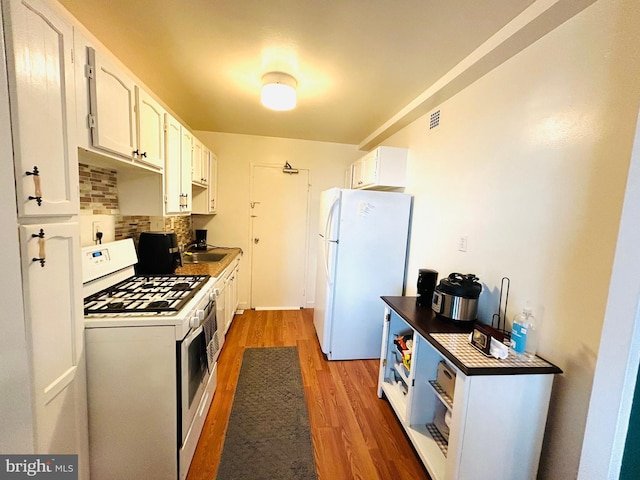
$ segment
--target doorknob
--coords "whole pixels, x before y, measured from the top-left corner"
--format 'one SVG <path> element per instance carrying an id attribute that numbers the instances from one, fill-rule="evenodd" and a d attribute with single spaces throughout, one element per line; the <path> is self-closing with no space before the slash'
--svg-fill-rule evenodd
<path id="1" fill-rule="evenodd" d="M 254 238 L 254 244 L 258 244 L 260 239 L 258 238 Z"/>

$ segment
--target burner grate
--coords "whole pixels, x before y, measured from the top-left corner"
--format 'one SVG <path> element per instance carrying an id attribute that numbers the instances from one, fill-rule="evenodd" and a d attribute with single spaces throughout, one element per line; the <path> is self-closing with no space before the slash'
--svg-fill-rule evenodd
<path id="1" fill-rule="evenodd" d="M 209 275 L 158 275 L 152 276 L 141 275 L 131 277 L 119 283 L 85 298 L 84 305 L 84 314 L 110 314 L 143 312 L 148 313 L 177 312 L 197 293 L 210 277 Z"/>

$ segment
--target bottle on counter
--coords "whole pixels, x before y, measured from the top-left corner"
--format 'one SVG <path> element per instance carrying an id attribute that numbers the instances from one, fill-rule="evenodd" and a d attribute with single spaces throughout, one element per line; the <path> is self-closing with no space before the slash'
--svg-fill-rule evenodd
<path id="1" fill-rule="evenodd" d="M 538 345 L 539 331 L 539 323 L 535 316 L 531 312 L 531 308 L 524 308 L 523 313 L 528 311 L 528 315 L 526 319 L 528 326 L 527 339 L 525 347 L 525 354 L 530 357 L 535 357 L 537 352 Z"/>
<path id="2" fill-rule="evenodd" d="M 520 314 L 516 315 L 513 321 L 511 337 L 511 346 L 517 353 L 526 354 L 532 357 L 536 355 L 538 339 L 538 325 L 536 319 L 533 315 L 530 307 L 526 306 Z"/>

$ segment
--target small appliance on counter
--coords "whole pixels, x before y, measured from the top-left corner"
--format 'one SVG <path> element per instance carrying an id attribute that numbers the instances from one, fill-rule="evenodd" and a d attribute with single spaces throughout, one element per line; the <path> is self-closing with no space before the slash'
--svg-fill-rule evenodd
<path id="1" fill-rule="evenodd" d="M 493 357 L 499 359 L 505 359 L 508 355 L 508 348 L 505 342 L 506 340 L 508 343 L 508 337 L 501 331 L 491 326 L 478 323 L 476 323 L 470 335 L 469 343 L 487 357 Z"/>
<path id="2" fill-rule="evenodd" d="M 431 305 L 432 299 L 438 276 L 438 272 L 431 269 L 419 269 L 417 284 L 417 291 L 418 297 L 416 301 L 417 305 Z"/>
<path id="3" fill-rule="evenodd" d="M 207 250 L 207 230 L 197 229 L 195 231 L 196 240 L 195 245 L 193 248 L 195 250 Z"/>
<path id="4" fill-rule="evenodd" d="M 169 232 L 144 232 L 140 234 L 138 246 L 138 262 L 135 269 L 137 274 L 173 274 L 178 266 L 182 266 L 182 262 L 177 237 L 175 233 Z"/>
<path id="5" fill-rule="evenodd" d="M 478 299 L 482 289 L 477 277 L 473 274 L 469 274 L 451 273 L 448 277 L 441 280 L 434 290 L 432 304 L 432 308 L 437 315 L 456 321 L 460 321 L 471 322 L 476 320 L 477 315 Z"/>

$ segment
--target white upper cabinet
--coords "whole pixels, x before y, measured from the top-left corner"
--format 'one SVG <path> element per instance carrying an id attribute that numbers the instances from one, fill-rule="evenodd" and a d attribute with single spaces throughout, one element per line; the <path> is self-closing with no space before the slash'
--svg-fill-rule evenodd
<path id="1" fill-rule="evenodd" d="M 184 193 L 184 197 L 182 201 L 184 212 L 190 212 L 192 208 L 191 191 L 191 184 L 194 147 L 194 136 L 183 126 L 181 134 L 181 187 Z"/>
<path id="2" fill-rule="evenodd" d="M 188 211 L 188 198 L 187 194 L 191 191 L 191 175 L 190 152 L 187 160 L 188 164 L 188 168 L 183 168 L 182 155 L 182 138 L 183 128 L 179 122 L 169 114 L 165 112 L 165 151 L 164 177 L 165 185 L 165 214 L 174 214 L 183 213 Z"/>
<path id="3" fill-rule="evenodd" d="M 210 165 L 208 185 L 208 197 L 209 213 L 217 213 L 217 176 L 218 160 L 216 155 L 212 152 L 210 152 Z"/>
<path id="4" fill-rule="evenodd" d="M 35 1 L 10 1 L 2 3 L 5 19 L 11 112 L 18 213 L 22 217 L 78 214 L 79 208 L 77 153 L 75 135 L 75 105 L 72 57 L 73 37 L 72 27 L 66 23 L 44 3 Z"/>
<path id="5" fill-rule="evenodd" d="M 204 172 L 208 165 L 207 159 L 208 151 L 201 142 L 201 141 L 194 137 L 193 142 L 192 174 L 192 183 L 202 186 L 206 186 L 206 180 Z M 206 176 L 208 177 L 208 172 Z"/>
<path id="6" fill-rule="evenodd" d="M 165 206 L 164 211 L 165 215 L 184 213 L 189 213 L 192 207 L 191 192 L 193 143 L 193 135 L 169 114 L 165 113 L 165 168 L 164 172 L 165 188 Z"/>
<path id="7" fill-rule="evenodd" d="M 91 130 L 91 136 L 93 147 L 127 158 L 133 158 L 137 145 L 135 110 L 135 83 L 104 54 L 88 46 L 88 58 L 89 62 L 87 74 L 89 78 L 90 106 L 89 126 Z"/>
<path id="8" fill-rule="evenodd" d="M 134 154 L 136 161 L 157 169 L 162 171 L 164 164 L 164 119 L 165 109 L 148 94 L 143 90 L 136 86 L 136 114 L 138 131 L 137 132 L 138 144 Z"/>
<path id="9" fill-rule="evenodd" d="M 216 213 L 217 204 L 216 200 L 217 188 L 217 156 L 207 148 L 203 146 L 201 183 L 194 183 L 192 202 L 192 213 L 199 214 L 211 214 Z"/>
<path id="10" fill-rule="evenodd" d="M 391 147 L 382 146 L 377 148 L 352 164 L 351 171 L 351 188 L 358 189 L 376 189 L 383 190 L 388 189 L 401 188 L 406 186 L 406 177 L 407 149 L 403 148 Z"/>
<path id="11" fill-rule="evenodd" d="M 201 172 L 201 184 L 204 186 L 208 186 L 210 177 L 210 158 L 212 153 L 207 147 L 203 145 L 203 150 Z"/>

